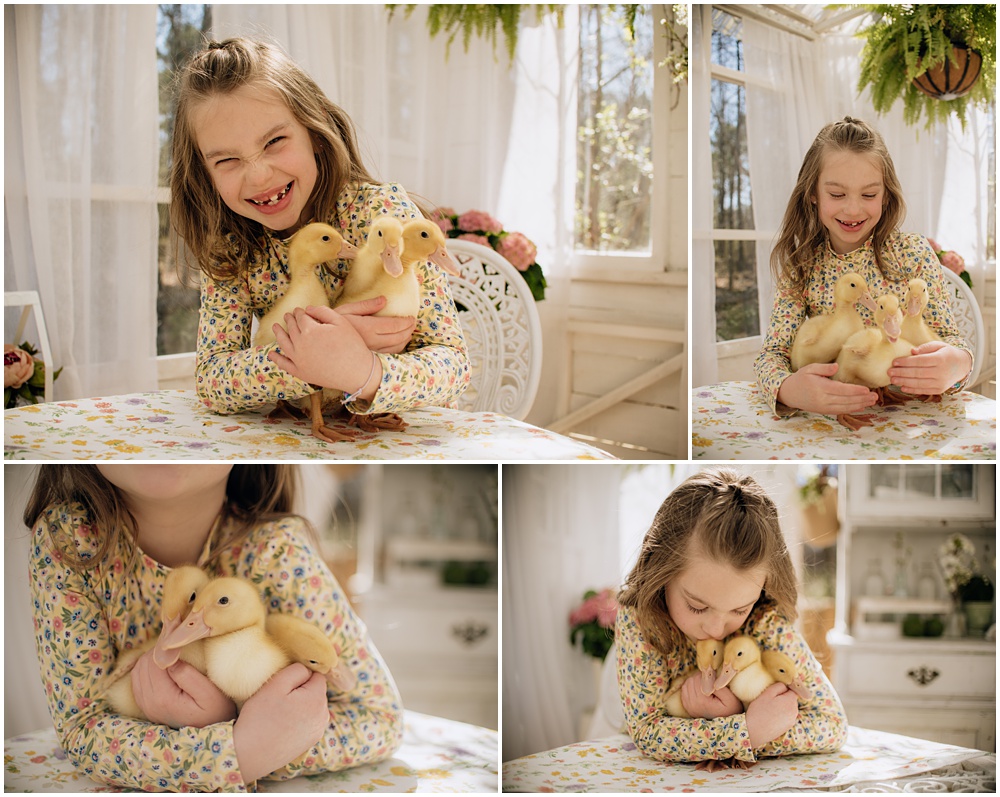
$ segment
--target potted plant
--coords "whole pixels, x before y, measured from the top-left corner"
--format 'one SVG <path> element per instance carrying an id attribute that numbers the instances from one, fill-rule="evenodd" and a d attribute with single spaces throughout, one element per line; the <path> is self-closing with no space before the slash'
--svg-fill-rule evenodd
<path id="1" fill-rule="evenodd" d="M 957 607 L 960 607 L 966 624 L 966 634 L 970 636 L 982 637 L 990 624 L 993 609 L 994 587 L 988 576 L 981 572 L 977 565 L 975 547 L 969 538 L 959 533 L 953 533 L 942 545 L 939 550 L 940 557 L 939 561 L 943 572 L 945 583 Z"/>
<path id="2" fill-rule="evenodd" d="M 995 84 L 995 48 L 996 14 L 995 5 L 973 4 L 954 5 L 906 4 L 902 5 L 854 5 L 871 13 L 875 20 L 857 33 L 866 40 L 862 53 L 859 93 L 870 85 L 872 104 L 877 112 L 886 113 L 899 98 L 903 99 L 905 123 L 916 124 L 924 114 L 927 129 L 936 121 L 945 121 L 953 112 L 964 125 L 969 105 L 987 104 L 993 101 Z"/>
<path id="3" fill-rule="evenodd" d="M 614 629 L 618 606 L 614 590 L 608 588 L 599 593 L 593 590 L 585 591 L 583 603 L 572 611 L 569 618 L 571 644 L 575 646 L 579 637 L 583 652 L 600 662 L 604 660 L 614 641 Z"/>
<path id="4" fill-rule="evenodd" d="M 983 637 L 992 619 L 994 586 L 984 574 L 974 574 L 965 584 L 960 587 L 960 596 L 966 621 L 966 630 L 968 635 L 979 638 Z"/>

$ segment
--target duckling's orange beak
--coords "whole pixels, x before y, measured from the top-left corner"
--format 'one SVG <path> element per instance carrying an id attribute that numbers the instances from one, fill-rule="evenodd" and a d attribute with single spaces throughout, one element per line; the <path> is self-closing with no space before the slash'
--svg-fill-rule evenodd
<path id="1" fill-rule="evenodd" d="M 338 256 L 339 259 L 344 259 L 353 260 L 358 252 L 358 248 L 346 240 L 343 240 Z"/>
<path id="2" fill-rule="evenodd" d="M 353 672 L 345 665 L 338 663 L 329 670 L 325 675 L 326 680 L 333 689 L 340 692 L 347 692 L 352 690 L 357 684 L 357 679 Z"/>
<path id="3" fill-rule="evenodd" d="M 446 272 L 454 276 L 461 276 L 460 266 L 444 245 L 439 245 L 428 257 L 429 260 Z"/>
<path id="4" fill-rule="evenodd" d="M 388 275 L 395 278 L 400 276 L 403 272 L 403 268 L 400 255 L 401 255 L 400 246 L 398 243 L 392 244 L 387 243 L 380 256 L 385 270 Z"/>
<path id="5" fill-rule="evenodd" d="M 812 691 L 805 683 L 803 677 L 800 675 L 795 678 L 787 687 L 800 698 L 804 700 L 809 700 L 812 696 Z"/>
<path id="6" fill-rule="evenodd" d="M 730 681 L 736 676 L 737 670 L 731 662 L 724 662 L 723 666 L 719 673 L 714 685 L 713 691 L 716 691 L 727 686 Z"/>
<path id="7" fill-rule="evenodd" d="M 153 655 L 154 663 L 162 669 L 166 669 L 174 664 L 179 658 L 179 649 L 175 650 L 167 650 L 162 646 L 172 633 L 176 631 L 181 621 L 181 615 L 179 614 L 175 617 L 171 618 L 165 615 L 161 632 L 154 647 Z"/>
<path id="8" fill-rule="evenodd" d="M 160 641 L 156 644 L 166 651 L 171 651 L 182 647 L 192 642 L 210 635 L 212 630 L 206 623 L 204 617 L 204 609 L 196 611 L 192 611 L 187 617 L 182 624 L 165 637 L 161 634 Z"/>
<path id="9" fill-rule="evenodd" d="M 716 673 L 714 668 L 710 667 L 702 668 L 701 675 L 701 687 L 703 695 L 707 696 L 713 694 L 716 684 Z"/>

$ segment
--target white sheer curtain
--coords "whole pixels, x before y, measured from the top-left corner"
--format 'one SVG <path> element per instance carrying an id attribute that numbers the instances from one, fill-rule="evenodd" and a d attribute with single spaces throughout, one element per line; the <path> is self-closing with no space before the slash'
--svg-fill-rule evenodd
<path id="1" fill-rule="evenodd" d="M 5 290 L 38 290 L 53 351 L 53 367 L 65 369 L 53 387 L 58 399 L 132 392 L 156 388 L 156 274 L 158 223 L 155 196 L 158 155 L 158 119 L 155 6 L 63 5 L 5 5 Z M 5 316 L 5 338 L 12 332 Z"/>
<path id="2" fill-rule="evenodd" d="M 522 465 L 503 468 L 502 598 L 504 619 L 502 653 L 503 761 L 576 741 L 581 714 L 596 698 L 591 662 L 569 644 L 568 613 L 581 602 L 584 591 L 620 585 L 618 518 L 620 483 L 624 469 L 616 466 L 584 467 L 569 465 Z"/>
<path id="3" fill-rule="evenodd" d="M 384 6 L 270 5 L 215 5 L 212 32 L 217 39 L 240 34 L 273 41 L 287 51 L 354 120 L 368 164 L 379 179 L 396 181 L 431 205 L 486 210 L 502 221 L 506 229 L 521 231 L 535 242 L 551 289 L 540 306 L 546 362 L 564 361 L 569 267 L 574 196 L 578 22 L 575 9 L 566 8 L 561 28 L 549 14 L 539 23 L 532 12 L 524 12 L 514 63 L 510 65 L 501 39 L 495 54 L 490 43 L 474 37 L 466 53 L 459 35 L 446 56 L 446 35 L 431 38 L 426 25 L 426 10 L 418 7 L 408 19 L 401 8 L 390 18 Z M 559 381 L 564 369 L 546 367 L 529 422 L 543 424 L 555 417 L 561 391 L 568 389 Z"/>

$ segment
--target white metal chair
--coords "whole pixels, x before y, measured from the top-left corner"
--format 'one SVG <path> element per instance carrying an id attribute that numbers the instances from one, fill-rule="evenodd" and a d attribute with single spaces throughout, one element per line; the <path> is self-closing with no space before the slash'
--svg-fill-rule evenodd
<path id="1" fill-rule="evenodd" d="M 971 348 L 974 354 L 973 368 L 966 386 L 967 390 L 977 385 L 985 356 L 986 343 L 984 323 L 982 313 L 974 294 L 967 284 L 955 273 L 949 269 L 942 267 L 946 280 L 952 315 L 963 337 Z"/>
<path id="2" fill-rule="evenodd" d="M 471 384 L 458 402 L 459 408 L 466 411 L 492 411 L 521 420 L 528 414 L 535 398 L 541 373 L 542 351 L 541 327 L 535 301 L 527 284 L 514 267 L 493 249 L 468 241 L 453 239 L 448 241 L 448 249 L 461 266 L 462 277 L 448 277 L 452 295 L 459 308 L 459 317 L 470 358 Z"/>
<path id="3" fill-rule="evenodd" d="M 15 346 L 19 346 L 24 339 L 24 335 L 30 311 L 34 310 L 36 327 L 38 335 L 38 350 L 45 365 L 44 402 L 50 402 L 53 398 L 53 362 L 46 327 L 39 296 L 36 291 L 4 292 L 4 306 L 19 306 L 23 308 L 15 334 L 15 339 L 11 342 Z"/>

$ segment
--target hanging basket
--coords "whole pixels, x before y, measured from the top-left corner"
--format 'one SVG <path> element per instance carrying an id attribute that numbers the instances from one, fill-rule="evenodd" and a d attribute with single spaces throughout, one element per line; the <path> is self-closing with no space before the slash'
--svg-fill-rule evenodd
<path id="1" fill-rule="evenodd" d="M 924 94 L 937 99 L 948 101 L 964 96 L 969 93 L 980 76 L 983 56 L 977 51 L 956 45 L 953 51 L 955 62 L 948 58 L 941 64 L 929 69 L 922 75 L 913 80 L 914 86 Z"/>

